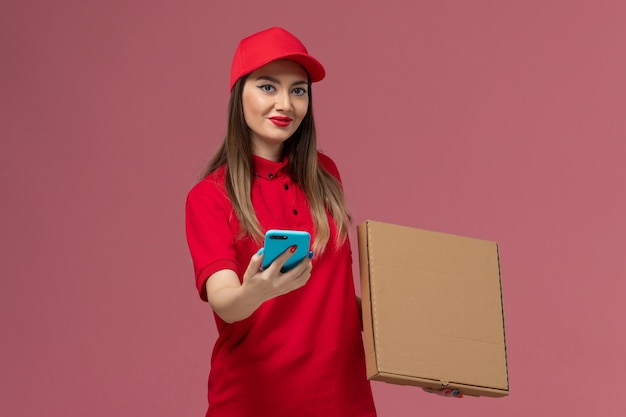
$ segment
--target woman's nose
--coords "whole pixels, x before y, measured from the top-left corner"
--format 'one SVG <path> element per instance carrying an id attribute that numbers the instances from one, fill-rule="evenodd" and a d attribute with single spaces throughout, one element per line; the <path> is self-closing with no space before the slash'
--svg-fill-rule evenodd
<path id="1" fill-rule="evenodd" d="M 291 97 L 288 91 L 283 91 L 276 95 L 276 104 L 277 110 L 282 110 L 287 111 L 292 109 L 292 106 Z"/>

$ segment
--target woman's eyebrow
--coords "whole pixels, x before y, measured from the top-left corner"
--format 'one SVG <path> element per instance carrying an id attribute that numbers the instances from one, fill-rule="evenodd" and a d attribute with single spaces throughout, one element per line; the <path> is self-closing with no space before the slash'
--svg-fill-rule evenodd
<path id="1" fill-rule="evenodd" d="M 265 80 L 278 84 L 280 84 L 279 80 L 275 78 L 274 77 L 261 75 L 262 76 L 257 77 L 257 80 Z"/>
<path id="2" fill-rule="evenodd" d="M 264 75 L 260 75 L 262 76 L 257 77 L 257 81 L 260 80 L 265 80 L 278 84 L 280 84 L 280 81 L 276 78 L 270 76 Z M 306 80 L 301 80 L 293 83 L 292 82 L 292 87 L 293 85 L 308 84 L 308 81 Z"/>

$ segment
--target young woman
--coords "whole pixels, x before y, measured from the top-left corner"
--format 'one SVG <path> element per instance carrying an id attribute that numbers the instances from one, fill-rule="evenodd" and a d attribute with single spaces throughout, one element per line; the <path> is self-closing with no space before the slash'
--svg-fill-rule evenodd
<path id="1" fill-rule="evenodd" d="M 228 129 L 224 142 L 209 164 L 204 178 L 188 193 L 186 229 L 199 295 L 212 306 L 219 335 L 213 350 L 208 386 L 208 417 L 307 417 L 371 417 L 376 415 L 370 385 L 366 378 L 360 319 L 352 273 L 352 256 L 348 237 L 349 217 L 337 168 L 331 159 L 317 151 L 310 85 L 325 78 L 325 70 L 296 37 L 281 28 L 271 28 L 242 40 L 237 48 L 231 69 Z M 308 231 L 312 238 L 312 252 L 289 272 L 281 273 L 281 267 L 292 253 L 286 251 L 267 268 L 261 270 L 263 237 L 268 229 L 287 229 Z"/>

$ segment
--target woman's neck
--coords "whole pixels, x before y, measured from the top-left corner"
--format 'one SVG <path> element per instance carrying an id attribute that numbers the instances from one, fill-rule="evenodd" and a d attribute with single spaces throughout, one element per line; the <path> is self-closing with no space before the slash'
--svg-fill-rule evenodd
<path id="1" fill-rule="evenodd" d="M 253 144 L 252 154 L 257 156 L 271 161 L 278 162 L 283 160 L 283 145 L 282 143 L 275 146 L 270 146 L 266 145 L 264 146 L 260 146 L 257 144 Z"/>

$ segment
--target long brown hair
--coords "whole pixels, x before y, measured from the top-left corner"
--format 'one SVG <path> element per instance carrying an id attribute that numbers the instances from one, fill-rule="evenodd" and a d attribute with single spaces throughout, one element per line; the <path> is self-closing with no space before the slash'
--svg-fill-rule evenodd
<path id="1" fill-rule="evenodd" d="M 348 229 L 351 219 L 346 207 L 342 186 L 335 177 L 318 165 L 315 124 L 313 114 L 311 87 L 309 84 L 308 93 L 308 111 L 295 133 L 284 142 L 283 154 L 288 157 L 287 170 L 293 181 L 301 187 L 308 200 L 316 232 L 312 249 L 317 253 L 323 253 L 331 235 L 327 212 L 332 216 L 337 228 L 337 246 L 344 242 L 348 234 Z M 264 232 L 255 213 L 251 198 L 251 190 L 254 173 L 252 167 L 252 145 L 250 131 L 245 121 L 243 109 L 242 95 L 247 76 L 239 79 L 233 87 L 228 106 L 228 124 L 226 136 L 220 148 L 210 161 L 204 173 L 205 177 L 226 164 L 226 188 L 241 227 L 242 234 L 251 236 L 257 243 L 262 241 Z"/>

